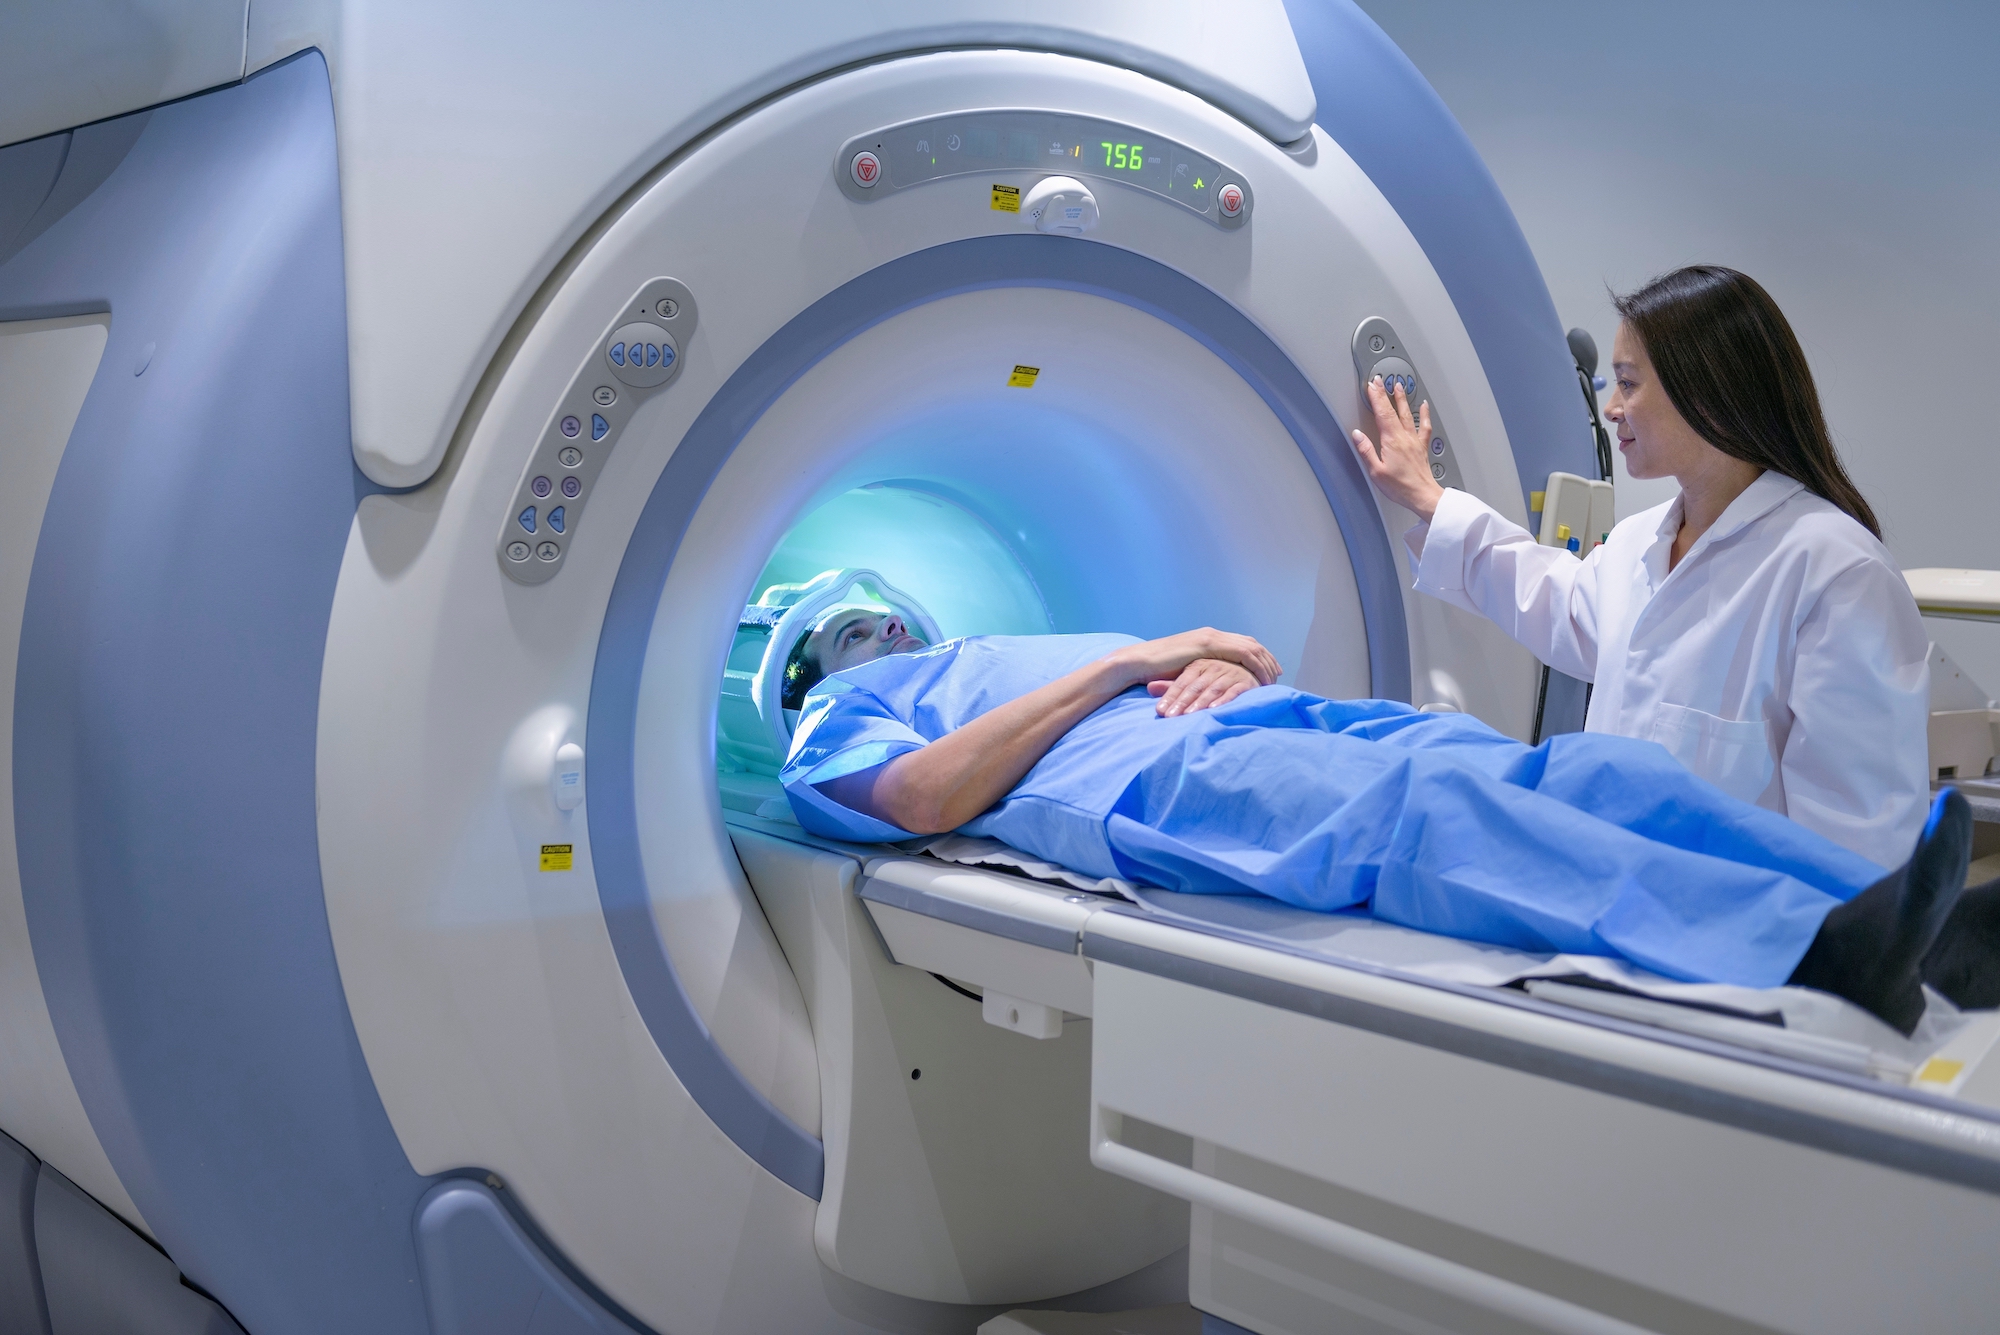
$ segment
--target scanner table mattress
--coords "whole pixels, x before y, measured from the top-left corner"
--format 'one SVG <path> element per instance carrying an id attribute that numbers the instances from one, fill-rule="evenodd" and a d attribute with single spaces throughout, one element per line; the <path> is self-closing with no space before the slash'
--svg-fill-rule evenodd
<path id="1" fill-rule="evenodd" d="M 1946 1093 L 2000 1035 L 2000 1012 L 1961 1012 L 1942 996 L 1927 992 L 1928 1010 L 1908 1039 L 1860 1008 L 1827 993 L 1796 987 L 1758 988 L 1676 982 L 1615 958 L 1570 954 L 1538 954 L 1446 937 L 1383 922 L 1362 911 L 1317 912 L 1254 895 L 1185 894 L 1085 874 L 1035 858 L 996 840 L 953 834 L 929 840 L 921 852 L 942 861 L 993 868 L 1125 901 L 1164 921 L 1344 964 L 1364 966 L 1446 983 L 1495 987 L 1518 986 L 1541 999 L 1849 1072 Z"/>

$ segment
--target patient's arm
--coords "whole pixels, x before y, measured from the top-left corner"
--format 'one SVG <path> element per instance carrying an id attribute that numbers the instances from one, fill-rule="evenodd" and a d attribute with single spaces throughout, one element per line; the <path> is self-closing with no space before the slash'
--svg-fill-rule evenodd
<path id="1" fill-rule="evenodd" d="M 940 833 L 967 823 L 1002 799 L 1071 727 L 1131 686 L 1160 684 L 1161 712 L 1182 713 L 1223 703 L 1250 687 L 1275 681 L 1281 669 L 1270 652 L 1248 637 L 1202 629 L 1126 647 L 993 710 L 941 738 L 879 766 L 817 785 L 835 802 L 917 834 Z"/>

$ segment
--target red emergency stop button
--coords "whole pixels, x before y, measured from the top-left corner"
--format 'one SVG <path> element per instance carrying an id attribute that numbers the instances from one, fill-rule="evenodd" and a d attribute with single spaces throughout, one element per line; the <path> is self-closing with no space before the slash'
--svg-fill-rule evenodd
<path id="1" fill-rule="evenodd" d="M 880 159 L 872 152 L 864 150 L 855 154 L 850 164 L 850 175 L 857 186 L 870 189 L 878 183 L 882 170 Z"/>
<path id="2" fill-rule="evenodd" d="M 1235 218 L 1242 214 L 1245 200 L 1242 188 L 1234 182 L 1224 185 L 1218 193 L 1217 198 L 1219 210 L 1224 217 Z"/>

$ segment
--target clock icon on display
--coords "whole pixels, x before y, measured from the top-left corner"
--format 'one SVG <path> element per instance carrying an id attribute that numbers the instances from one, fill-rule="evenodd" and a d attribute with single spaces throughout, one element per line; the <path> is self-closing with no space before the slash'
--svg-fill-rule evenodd
<path id="1" fill-rule="evenodd" d="M 958 151 L 961 146 L 961 138 L 956 134 L 950 134 L 945 141 L 948 150 L 954 152 Z"/>

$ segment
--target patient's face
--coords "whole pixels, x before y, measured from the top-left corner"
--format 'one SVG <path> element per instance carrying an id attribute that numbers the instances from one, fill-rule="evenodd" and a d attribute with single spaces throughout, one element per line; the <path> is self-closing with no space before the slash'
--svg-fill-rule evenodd
<path id="1" fill-rule="evenodd" d="M 909 633 L 904 620 L 893 614 L 882 615 L 858 610 L 851 610 L 832 618 L 812 633 L 806 651 L 820 666 L 822 673 L 827 675 L 892 654 L 909 652 L 926 647 L 924 641 Z"/>

